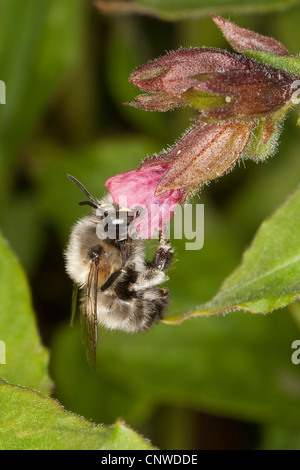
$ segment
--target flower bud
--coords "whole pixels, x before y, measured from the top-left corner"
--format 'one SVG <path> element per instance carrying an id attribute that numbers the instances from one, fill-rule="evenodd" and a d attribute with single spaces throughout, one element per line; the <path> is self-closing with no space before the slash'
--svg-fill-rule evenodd
<path id="1" fill-rule="evenodd" d="M 213 124 L 201 123 L 192 127 L 170 151 L 153 157 L 148 158 L 142 162 L 140 168 L 144 168 L 148 166 L 160 163 L 162 165 L 169 164 L 156 187 L 155 194 L 162 195 L 166 191 L 187 187 L 195 191 L 199 189 L 203 184 L 219 177 L 232 168 L 236 161 L 242 154 L 248 143 L 255 125 L 253 122 L 241 122 Z"/>
<path id="2" fill-rule="evenodd" d="M 240 52 L 252 50 L 262 51 L 279 56 L 288 56 L 292 54 L 278 41 L 272 38 L 261 35 L 244 28 L 238 27 L 233 23 L 220 17 L 211 14 L 212 19 L 222 32 L 227 40 L 236 51 Z"/>
<path id="3" fill-rule="evenodd" d="M 195 119 L 212 119 L 220 121 L 226 119 L 242 120 L 252 118 L 263 117 L 283 107 L 290 102 L 294 90 L 293 85 L 297 78 L 295 74 L 258 62 L 245 54 L 238 54 L 211 48 L 192 48 L 175 51 L 138 68 L 132 72 L 129 79 L 132 83 L 148 93 L 137 97 L 135 101 L 127 104 L 143 109 L 154 111 L 166 111 L 181 106 L 190 106 L 198 110 L 199 114 Z M 280 42 L 239 27 L 228 21 L 216 16 L 212 16 L 214 21 L 234 48 L 238 51 L 260 51 L 283 56 L 291 55 Z"/>
<path id="4" fill-rule="evenodd" d="M 194 48 L 173 52 L 140 67 L 133 71 L 129 79 L 132 83 L 141 89 L 150 93 L 143 95 L 139 95 L 136 101 L 127 104 L 148 110 L 155 109 L 157 102 L 157 107 L 161 110 L 168 110 L 180 106 L 189 105 L 189 101 L 185 99 L 184 93 L 196 86 L 202 81 L 217 74 L 225 73 L 227 71 L 241 71 L 246 70 L 247 66 L 240 58 L 239 56 L 215 49 L 201 48 Z M 163 95 L 165 100 L 165 108 L 162 103 Z"/>

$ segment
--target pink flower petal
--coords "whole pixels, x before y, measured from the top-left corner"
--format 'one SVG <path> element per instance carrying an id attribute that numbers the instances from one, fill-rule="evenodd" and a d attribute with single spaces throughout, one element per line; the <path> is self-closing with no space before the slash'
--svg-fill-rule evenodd
<path id="1" fill-rule="evenodd" d="M 139 169 L 135 169 L 109 178 L 105 184 L 115 202 L 120 206 L 129 208 L 133 210 L 141 209 L 141 213 L 136 220 L 135 226 L 141 237 L 147 239 L 152 237 L 156 230 L 162 230 L 165 225 L 168 224 L 174 213 L 175 208 L 181 200 L 186 192 L 186 188 L 177 189 L 164 192 L 158 196 L 154 196 L 158 184 L 170 166 L 170 163 L 161 163 Z"/>

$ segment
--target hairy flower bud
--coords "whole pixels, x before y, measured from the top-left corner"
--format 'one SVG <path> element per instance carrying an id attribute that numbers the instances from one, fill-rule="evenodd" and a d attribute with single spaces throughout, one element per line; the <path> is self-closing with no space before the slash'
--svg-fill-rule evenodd
<path id="1" fill-rule="evenodd" d="M 211 15 L 214 22 L 221 30 L 227 40 L 236 51 L 240 52 L 252 50 L 262 51 L 280 56 L 288 56 L 292 54 L 278 41 L 272 38 L 261 35 L 244 28 L 239 27 L 229 21 L 215 15 Z"/>
<path id="2" fill-rule="evenodd" d="M 162 92 L 174 95 L 179 96 L 188 89 L 196 85 L 199 81 L 198 76 L 210 74 L 221 73 L 230 70 L 237 70 L 244 69 L 244 65 L 240 63 L 239 56 L 228 53 L 228 52 L 210 48 L 191 48 L 189 49 L 182 49 L 168 54 L 136 69 L 130 75 L 129 80 L 135 85 L 144 91 L 155 92 Z"/>
<path id="3" fill-rule="evenodd" d="M 254 126 L 253 122 L 243 122 L 212 124 L 200 123 L 189 130 L 171 151 L 152 157 L 150 157 L 143 161 L 140 167 L 142 169 L 150 165 L 170 163 L 156 187 L 155 195 L 163 195 L 163 192 L 184 187 L 189 187 L 194 192 L 199 189 L 201 185 L 219 177 L 229 170 L 244 151 L 250 139 Z"/>
<path id="4" fill-rule="evenodd" d="M 241 120 L 262 117 L 283 107 L 289 102 L 294 91 L 293 85 L 298 76 L 279 69 L 260 63 L 244 54 L 238 54 L 211 48 L 192 48 L 172 52 L 134 70 L 128 79 L 135 85 L 148 93 L 137 97 L 130 105 L 147 110 L 156 111 L 164 111 L 188 105 L 198 110 L 200 114 L 196 119 L 206 119 L 223 120 L 228 118 L 236 120 Z M 236 50 L 258 50 L 282 56 L 291 54 L 277 41 L 238 27 L 232 23 L 214 15 L 213 19 Z"/>

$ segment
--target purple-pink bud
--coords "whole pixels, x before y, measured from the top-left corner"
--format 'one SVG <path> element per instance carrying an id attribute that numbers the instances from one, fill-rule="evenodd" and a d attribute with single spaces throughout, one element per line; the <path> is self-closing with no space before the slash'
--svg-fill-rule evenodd
<path id="1" fill-rule="evenodd" d="M 282 107 L 289 101 L 294 90 L 292 86 L 297 77 L 292 74 L 258 62 L 244 54 L 229 53 L 223 50 L 202 47 L 178 50 L 165 55 L 134 70 L 131 74 L 129 80 L 135 85 L 148 93 L 137 97 L 135 101 L 127 104 L 143 109 L 154 111 L 166 111 L 181 106 L 192 106 L 200 111 L 199 117 L 211 117 L 215 119 L 223 120 L 227 118 L 242 119 L 246 116 L 251 116 L 255 117 L 273 112 Z M 239 27 L 229 21 L 216 16 L 211 16 L 222 32 L 237 51 L 256 50 L 273 54 L 289 56 L 290 54 L 281 43 L 271 38 L 266 37 Z"/>
<path id="2" fill-rule="evenodd" d="M 231 44 L 233 48 L 239 52 L 254 50 L 261 51 L 280 56 L 288 56 L 292 54 L 279 42 L 275 39 L 258 34 L 247 29 L 236 26 L 235 24 L 223 18 L 214 15 L 210 15 L 215 23 L 220 29 L 229 43 Z"/>
<path id="3" fill-rule="evenodd" d="M 218 124 L 208 124 L 201 122 L 190 129 L 170 151 L 147 159 L 142 162 L 140 168 L 144 168 L 149 165 L 170 163 L 158 184 L 155 191 L 157 195 L 163 195 L 165 191 L 178 188 L 187 187 L 197 189 L 203 184 L 219 177 L 231 168 L 243 152 L 249 140 L 255 124 L 251 122 L 236 122 L 230 123 L 226 122 Z"/>

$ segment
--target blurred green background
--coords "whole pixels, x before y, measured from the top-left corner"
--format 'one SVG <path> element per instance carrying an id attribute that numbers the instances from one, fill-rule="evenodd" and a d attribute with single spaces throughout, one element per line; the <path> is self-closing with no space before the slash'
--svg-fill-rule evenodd
<path id="1" fill-rule="evenodd" d="M 223 317 L 193 319 L 176 326 L 161 324 L 148 333 L 134 336 L 100 330 L 96 375 L 92 374 L 86 362 L 78 320 L 73 328 L 69 327 L 72 284 L 65 274 L 63 254 L 72 224 L 89 210 L 76 204 L 81 198 L 78 188 L 65 177 L 67 173 L 74 175 L 98 198 L 105 194 L 104 183 L 109 176 L 137 167 L 142 159 L 173 144 L 189 125 L 190 109 L 176 110 L 171 113 L 151 113 L 124 106 L 124 102 L 132 100 L 139 92 L 128 81 L 129 74 L 135 67 L 179 47 L 206 46 L 229 48 L 217 28 L 208 16 L 171 22 L 144 15 L 104 15 L 88 0 L 0 0 L 0 79 L 6 83 L 6 104 L 0 104 L 0 210 L 1 230 L 25 269 L 30 283 L 41 339 L 50 351 L 50 371 L 54 384 L 53 395 L 68 409 L 99 423 L 110 424 L 120 417 L 161 449 L 300 449 L 300 367 L 291 363 L 291 343 L 300 337 L 298 304 L 265 316 L 256 316 L 239 312 Z M 204 188 L 194 200 L 205 204 L 205 240 L 203 249 L 197 252 L 184 250 L 185 241 L 175 240 L 176 262 L 170 272 L 169 288 L 172 294 L 171 312 L 188 311 L 213 297 L 223 280 L 236 267 L 260 224 L 298 185 L 300 170 L 300 149 L 299 130 L 296 126 L 297 112 L 293 111 L 288 118 L 275 156 L 263 163 L 245 161 L 221 179 Z M 300 52 L 300 6 L 295 1 L 295 6 L 275 12 L 234 15 L 234 8 L 223 13 L 239 25 L 279 39 L 294 55 Z"/>

